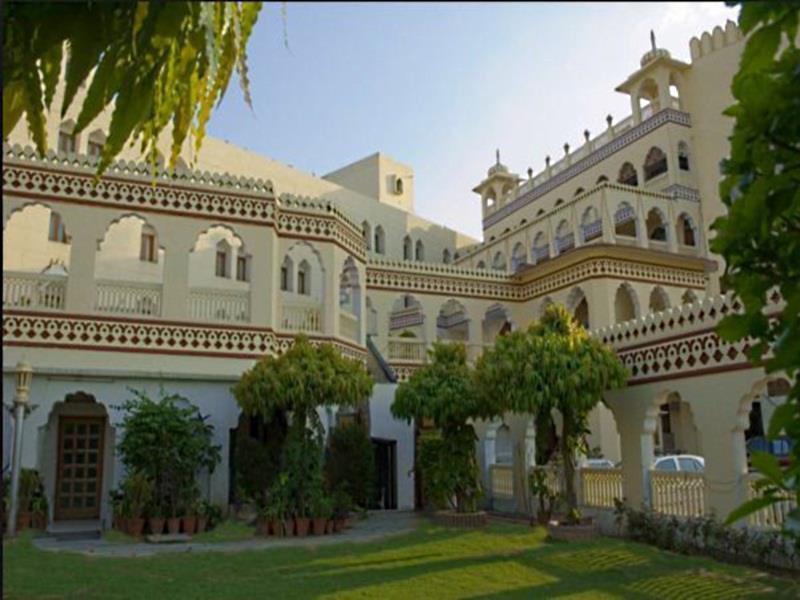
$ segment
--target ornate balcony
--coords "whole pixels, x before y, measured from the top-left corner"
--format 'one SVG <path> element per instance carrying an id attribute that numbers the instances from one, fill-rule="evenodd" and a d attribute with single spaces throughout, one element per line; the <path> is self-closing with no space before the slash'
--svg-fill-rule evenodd
<path id="1" fill-rule="evenodd" d="M 65 306 L 67 277 L 62 275 L 49 275 L 23 272 L 3 271 L 3 308 L 18 308 L 36 310 L 64 310 Z"/>

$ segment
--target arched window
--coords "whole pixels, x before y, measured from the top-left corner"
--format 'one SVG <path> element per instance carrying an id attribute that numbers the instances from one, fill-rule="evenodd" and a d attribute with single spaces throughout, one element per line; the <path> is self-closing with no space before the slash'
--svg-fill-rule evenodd
<path id="1" fill-rule="evenodd" d="M 460 254 L 457 250 L 453 255 L 453 260 L 456 261 L 460 258 Z"/>
<path id="2" fill-rule="evenodd" d="M 281 268 L 281 273 L 280 290 L 289 292 L 293 291 L 293 262 L 289 256 L 285 256 Z"/>
<path id="3" fill-rule="evenodd" d="M 58 151 L 61 153 L 74 154 L 77 150 L 78 142 L 77 137 L 74 133 L 74 128 L 75 124 L 71 121 L 66 122 L 61 124 L 58 135 Z"/>
<path id="4" fill-rule="evenodd" d="M 577 188 L 574 194 L 574 197 L 576 197 L 584 192 L 584 188 L 580 187 L 578 188 Z"/>
<path id="5" fill-rule="evenodd" d="M 618 177 L 618 183 L 633 186 L 638 186 L 638 176 L 635 168 L 631 162 L 625 162 L 620 169 Z"/>
<path id="6" fill-rule="evenodd" d="M 442 258 L 443 263 L 448 264 L 451 262 L 451 257 L 449 249 L 445 248 L 443 251 Z"/>
<path id="7" fill-rule="evenodd" d="M 410 236 L 405 236 L 403 240 L 403 260 L 412 260 L 412 242 Z"/>
<path id="8" fill-rule="evenodd" d="M 499 250 L 495 255 L 492 264 L 492 268 L 495 270 L 506 270 L 506 260 L 503 253 Z"/>
<path id="9" fill-rule="evenodd" d="M 545 210 L 544 208 L 540 208 L 537 212 L 537 217 L 541 216 L 545 214 Z"/>
<path id="10" fill-rule="evenodd" d="M 476 267 L 474 268 L 482 270 L 486 269 L 486 265 L 484 261 L 482 260 L 480 260 L 476 265 Z"/>
<path id="11" fill-rule="evenodd" d="M 566 219 L 561 221 L 556 231 L 556 247 L 558 254 L 562 254 L 574 247 L 574 234 L 568 221 Z"/>
<path id="12" fill-rule="evenodd" d="M 229 262 L 230 246 L 226 240 L 221 240 L 217 243 L 216 250 L 216 254 L 215 273 L 217 277 L 228 278 L 230 277 Z"/>
<path id="13" fill-rule="evenodd" d="M 616 236 L 631 237 L 635 238 L 637 236 L 636 225 L 636 216 L 633 208 L 626 202 L 622 202 L 619 206 L 614 216 L 615 228 L 615 232 Z"/>
<path id="14" fill-rule="evenodd" d="M 155 230 L 151 225 L 146 224 L 141 227 L 140 244 L 140 260 L 147 262 L 158 262 L 158 256 Z"/>
<path id="15" fill-rule="evenodd" d="M 575 308 L 573 315 L 574 320 L 578 323 L 582 325 L 585 329 L 589 329 L 589 309 L 587 300 L 584 296 L 579 302 Z"/>
<path id="16" fill-rule="evenodd" d="M 690 170 L 689 161 L 689 157 L 688 146 L 685 142 L 681 141 L 678 145 L 678 165 L 680 170 L 688 171 Z"/>
<path id="17" fill-rule="evenodd" d="M 49 228 L 48 240 L 61 243 L 69 243 L 69 239 L 66 232 L 65 226 L 61 218 L 60 214 L 54 211 L 50 211 Z"/>
<path id="18" fill-rule="evenodd" d="M 424 246 L 422 240 L 417 240 L 415 247 L 415 261 L 424 261 Z"/>
<path id="19" fill-rule="evenodd" d="M 603 175 L 602 175 L 597 179 L 596 184 L 596 185 L 604 182 L 608 182 L 609 180 L 607 176 Z"/>
<path id="20" fill-rule="evenodd" d="M 616 323 L 620 323 L 637 318 L 636 300 L 635 293 L 629 284 L 622 284 L 617 289 L 615 297 L 615 317 Z"/>
<path id="21" fill-rule="evenodd" d="M 495 208 L 496 202 L 496 198 L 495 194 L 493 190 L 489 190 L 486 194 L 484 201 L 485 207 L 488 212 Z"/>
<path id="22" fill-rule="evenodd" d="M 663 311 L 670 307 L 669 299 L 665 291 L 661 287 L 657 286 L 652 290 L 649 301 L 649 309 L 650 313 Z"/>
<path id="23" fill-rule="evenodd" d="M 240 247 L 237 253 L 236 270 L 236 280 L 246 282 L 250 280 L 250 256 L 245 253 L 242 247 Z"/>
<path id="24" fill-rule="evenodd" d="M 101 130 L 94 130 L 89 136 L 87 144 L 87 154 L 92 157 L 99 158 L 102 152 L 105 141 L 105 136 Z"/>
<path id="25" fill-rule="evenodd" d="M 362 224 L 363 235 L 365 243 L 367 250 L 372 250 L 372 237 L 371 228 L 369 222 L 365 220 Z"/>
<path id="26" fill-rule="evenodd" d="M 667 163 L 667 155 L 659 148 L 654 146 L 647 153 L 644 164 L 644 180 L 647 181 L 657 176 L 667 172 L 668 168 Z"/>
<path id="27" fill-rule="evenodd" d="M 658 208 L 654 208 L 649 211 L 646 223 L 648 234 L 648 239 L 655 241 L 667 241 L 665 221 L 661 212 Z"/>
<path id="28" fill-rule="evenodd" d="M 385 254 L 385 235 L 383 227 L 379 225 L 375 228 L 374 239 L 374 250 L 376 254 Z"/>
<path id="29" fill-rule="evenodd" d="M 512 464 L 513 460 L 512 443 L 510 431 L 508 425 L 503 425 L 496 431 L 495 448 L 495 464 Z"/>
<path id="30" fill-rule="evenodd" d="M 697 302 L 697 297 L 695 293 L 691 290 L 686 290 L 682 296 L 681 300 L 683 304 L 691 304 Z"/>
<path id="31" fill-rule="evenodd" d="M 522 242 L 518 242 L 514 247 L 512 254 L 512 262 L 511 269 L 514 273 L 524 266 L 527 262 L 526 250 L 524 245 Z"/>
<path id="32" fill-rule="evenodd" d="M 590 205 L 584 212 L 581 223 L 581 228 L 584 243 L 602 237 L 602 220 L 596 207 Z"/>
<path id="33" fill-rule="evenodd" d="M 297 293 L 304 295 L 311 295 L 311 270 L 307 261 L 303 260 L 298 266 L 297 281 Z"/>
<path id="34" fill-rule="evenodd" d="M 399 175 L 395 175 L 394 184 L 394 190 L 395 194 L 400 195 L 403 193 L 404 189 L 403 181 L 402 179 Z"/>
<path id="35" fill-rule="evenodd" d="M 544 232 L 539 232 L 535 237 L 532 250 L 532 257 L 534 264 L 537 264 L 548 260 L 550 256 L 550 250 L 548 240 Z"/>
<path id="36" fill-rule="evenodd" d="M 678 241 L 683 245 L 692 247 L 696 246 L 697 241 L 695 228 L 691 218 L 687 213 L 683 213 L 678 217 L 677 230 Z"/>
<path id="37" fill-rule="evenodd" d="M 565 202 L 564 201 L 562 198 L 558 198 L 556 201 L 554 206 L 556 206 L 556 207 L 561 205 Z"/>

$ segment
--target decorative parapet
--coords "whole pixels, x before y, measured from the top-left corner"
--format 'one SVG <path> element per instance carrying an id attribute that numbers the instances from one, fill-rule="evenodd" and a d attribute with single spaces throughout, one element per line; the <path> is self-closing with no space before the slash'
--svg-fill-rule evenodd
<path id="1" fill-rule="evenodd" d="M 696 202 L 700 202 L 700 195 L 698 190 L 690 187 L 679 184 L 674 184 L 663 189 L 663 194 L 668 194 L 674 198 L 680 198 Z"/>
<path id="2" fill-rule="evenodd" d="M 170 323 L 111 317 L 92 317 L 62 314 L 15 311 L 5 310 L 3 316 L 3 346 L 15 346 L 110 352 L 119 352 L 249 359 L 257 359 L 266 354 L 279 355 L 293 345 L 293 333 L 280 333 L 267 329 L 242 326 L 210 325 L 191 323 Z M 334 338 L 311 334 L 307 334 L 312 343 L 330 342 L 348 357 L 366 360 L 366 349 Z"/>
<path id="3" fill-rule="evenodd" d="M 530 189 L 511 202 L 486 217 L 483 221 L 484 229 L 492 226 L 511 214 L 604 160 L 613 154 L 643 137 L 664 124 L 671 123 L 683 126 L 691 127 L 690 114 L 671 108 L 666 108 L 616 137 L 578 161 L 565 168 L 541 184 Z"/>
<path id="4" fill-rule="evenodd" d="M 741 302 L 729 293 L 706 298 L 629 321 L 591 331 L 591 335 L 617 350 L 618 355 L 630 372 L 629 385 L 634 385 L 682 377 L 688 377 L 722 371 L 753 367 L 747 355 L 753 341 L 747 338 L 736 342 L 728 342 L 721 339 L 715 331 L 717 325 L 726 315 L 742 312 Z M 767 314 L 774 314 L 782 310 L 784 302 L 776 292 L 771 296 Z"/>

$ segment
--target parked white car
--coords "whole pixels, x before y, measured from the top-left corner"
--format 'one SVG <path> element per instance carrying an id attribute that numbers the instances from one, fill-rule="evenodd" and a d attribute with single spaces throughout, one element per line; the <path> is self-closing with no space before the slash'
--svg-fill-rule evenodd
<path id="1" fill-rule="evenodd" d="M 614 462 L 609 459 L 603 458 L 590 458 L 584 460 L 582 464 L 583 468 L 600 469 L 611 469 L 615 468 Z"/>
<path id="2" fill-rule="evenodd" d="M 664 456 L 657 459 L 654 463 L 652 468 L 656 471 L 687 472 L 704 472 L 705 464 L 704 458 L 700 456 L 685 454 L 680 455 Z"/>

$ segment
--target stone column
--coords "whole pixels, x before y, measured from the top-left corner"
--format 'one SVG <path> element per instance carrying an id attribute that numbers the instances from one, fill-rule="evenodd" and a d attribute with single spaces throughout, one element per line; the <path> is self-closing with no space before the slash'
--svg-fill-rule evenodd
<path id="1" fill-rule="evenodd" d="M 606 398 L 614 414 L 620 435 L 622 460 L 623 482 L 623 495 L 628 506 L 637 509 L 650 504 L 649 469 L 654 460 L 654 434 L 658 412 L 658 405 L 649 398 L 636 398 L 628 391 L 606 392 Z M 623 393 L 628 396 L 623 399 Z"/>
<path id="2" fill-rule="evenodd" d="M 644 248 L 648 248 L 648 235 L 646 221 L 645 206 L 640 193 L 636 193 L 636 218 L 637 240 L 637 245 Z"/>
<path id="3" fill-rule="evenodd" d="M 73 219 L 70 224 L 72 233 L 69 270 L 65 303 L 66 313 L 94 313 L 95 301 L 95 272 L 96 254 L 105 229 L 105 223 L 99 223 L 91 219 L 85 219 L 79 220 Z"/>
<path id="4" fill-rule="evenodd" d="M 161 314 L 165 319 L 183 321 L 190 317 L 188 304 L 189 296 L 189 256 L 194 244 L 195 238 L 194 232 L 175 228 L 165 233 L 162 238 L 165 252 L 162 289 L 162 309 Z M 232 273 L 229 268 L 228 273 Z"/>
<path id="5" fill-rule="evenodd" d="M 278 321 L 276 310 L 280 292 L 275 293 L 280 287 L 280 270 L 279 266 L 282 259 L 279 255 L 279 248 L 274 231 L 268 228 L 254 228 L 252 232 L 248 231 L 243 237 L 246 248 L 251 257 L 250 280 L 250 321 L 252 325 L 259 327 L 271 327 L 276 328 Z"/>

